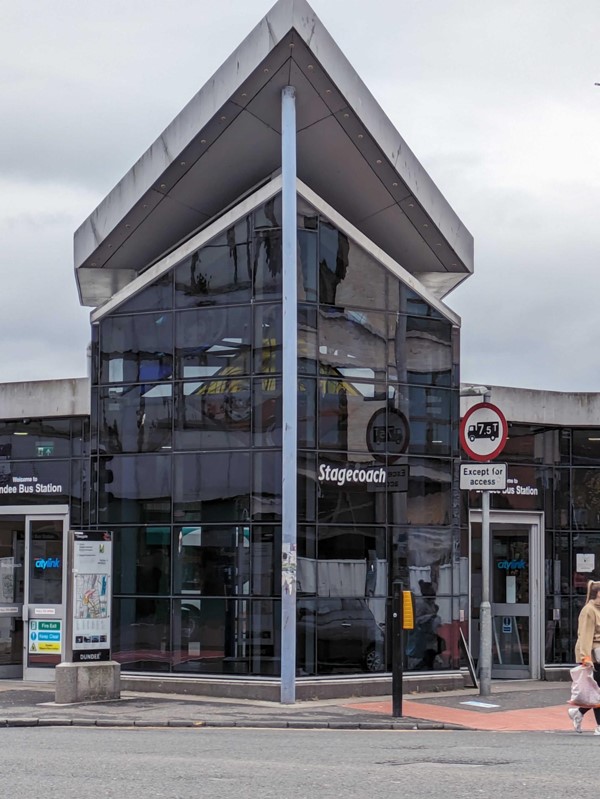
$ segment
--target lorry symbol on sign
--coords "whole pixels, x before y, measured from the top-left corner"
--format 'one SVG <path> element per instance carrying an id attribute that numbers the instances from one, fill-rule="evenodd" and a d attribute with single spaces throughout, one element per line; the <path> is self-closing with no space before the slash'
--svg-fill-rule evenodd
<path id="1" fill-rule="evenodd" d="M 487 422 L 479 422 L 469 425 L 467 433 L 469 441 L 472 443 L 477 439 L 488 439 L 493 442 L 499 437 L 500 431 L 499 421 L 489 421 Z"/>

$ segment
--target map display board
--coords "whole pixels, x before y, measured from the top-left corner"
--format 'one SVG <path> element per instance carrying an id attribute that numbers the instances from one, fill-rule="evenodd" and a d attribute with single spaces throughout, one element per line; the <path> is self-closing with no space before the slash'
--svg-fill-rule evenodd
<path id="1" fill-rule="evenodd" d="M 110 660 L 111 634 L 112 546 L 112 533 L 103 531 L 73 532 L 72 635 L 73 662 L 97 662 Z"/>

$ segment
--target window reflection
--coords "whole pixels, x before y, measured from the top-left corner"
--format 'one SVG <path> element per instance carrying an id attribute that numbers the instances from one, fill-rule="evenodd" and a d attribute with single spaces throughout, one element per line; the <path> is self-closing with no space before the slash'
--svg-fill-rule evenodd
<path id="1" fill-rule="evenodd" d="M 210 525 L 175 527 L 175 543 L 176 551 L 174 575 L 174 592 L 184 594 L 201 594 L 205 596 L 226 596 L 250 593 L 250 528 L 242 526 L 224 527 Z"/>
<path id="2" fill-rule="evenodd" d="M 100 389 L 99 428 L 99 444 L 103 452 L 135 452 L 152 451 L 171 448 L 172 408 L 172 387 L 161 383 L 139 386 L 123 386 Z"/>
<path id="3" fill-rule="evenodd" d="M 230 227 L 227 231 L 199 249 L 178 266 L 175 271 L 176 307 L 189 307 L 205 305 L 219 305 L 249 302 L 251 294 L 251 233 L 250 220 L 247 218 Z"/>
<path id="4" fill-rule="evenodd" d="M 241 521 L 249 518 L 250 474 L 250 458 L 247 452 L 231 453 L 212 453 L 181 455 L 175 456 L 174 461 L 175 472 L 173 498 L 175 519 L 197 522 L 216 522 Z"/>
<path id="5" fill-rule="evenodd" d="M 114 568 L 114 593 L 119 594 L 133 594 L 164 595 L 170 593 L 170 526 L 159 527 L 117 528 L 113 536 Z"/>
<path id="6" fill-rule="evenodd" d="M 101 327 L 101 383 L 150 383 L 170 378 L 172 374 L 173 355 L 172 313 L 161 313 L 159 314 L 144 314 L 128 317 L 109 317 L 103 320 Z"/>
<path id="7" fill-rule="evenodd" d="M 201 309 L 179 313 L 176 318 L 176 354 L 179 376 L 185 378 L 202 378 L 250 374 L 251 312 L 249 307 L 223 309 Z"/>
<path id="8" fill-rule="evenodd" d="M 175 448 L 180 449 L 230 449 L 250 446 L 250 431 L 251 409 L 250 379 L 235 378 L 211 379 L 181 383 L 177 387 L 177 405 L 175 423 Z"/>

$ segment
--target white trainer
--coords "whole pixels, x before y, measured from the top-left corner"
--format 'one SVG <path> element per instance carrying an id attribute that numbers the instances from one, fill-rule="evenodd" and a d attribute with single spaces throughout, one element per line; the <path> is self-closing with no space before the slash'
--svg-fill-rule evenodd
<path id="1" fill-rule="evenodd" d="M 578 707 L 568 708 L 568 714 L 572 722 L 574 729 L 576 733 L 582 733 L 581 725 L 582 727 L 583 716 Z M 600 735 L 600 727 L 597 727 L 594 734 Z"/>
<path id="2" fill-rule="evenodd" d="M 595 728 L 594 735 L 600 736 L 600 726 L 598 726 Z"/>

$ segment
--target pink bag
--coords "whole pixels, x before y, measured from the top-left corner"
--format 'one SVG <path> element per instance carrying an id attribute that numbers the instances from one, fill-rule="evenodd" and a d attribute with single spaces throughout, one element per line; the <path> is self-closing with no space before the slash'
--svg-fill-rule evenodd
<path id="1" fill-rule="evenodd" d="M 586 667 L 580 665 L 570 670 L 572 680 L 570 704 L 582 707 L 593 707 L 600 706 L 600 687 L 595 681 L 592 668 Z"/>

